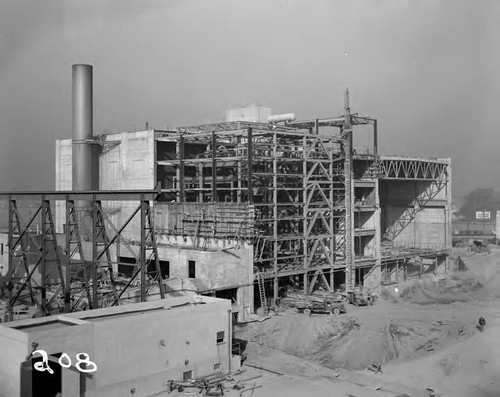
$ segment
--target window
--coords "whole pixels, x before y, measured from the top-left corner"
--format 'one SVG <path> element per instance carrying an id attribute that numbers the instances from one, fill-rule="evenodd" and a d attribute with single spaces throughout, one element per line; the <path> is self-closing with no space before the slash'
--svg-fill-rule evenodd
<path id="1" fill-rule="evenodd" d="M 188 371 L 187 371 L 183 373 L 183 381 L 188 381 L 192 379 L 192 370 Z"/>
<path id="2" fill-rule="evenodd" d="M 159 261 L 160 267 L 161 275 L 163 279 L 168 279 L 170 276 L 170 262 L 168 261 L 161 260 Z"/>
<path id="3" fill-rule="evenodd" d="M 217 340 L 217 344 L 221 344 L 224 343 L 225 333 L 224 331 L 221 331 L 217 332 L 217 337 L 216 335 Z"/>
<path id="4" fill-rule="evenodd" d="M 118 262 L 118 272 L 122 274 L 123 274 L 124 277 L 132 277 L 134 268 L 136 264 L 136 262 L 135 258 L 127 257 L 121 257 L 120 255 Z"/>
<path id="5" fill-rule="evenodd" d="M 214 370 L 220 370 L 220 363 L 216 363 L 215 365 L 214 363 Z"/>
<path id="6" fill-rule="evenodd" d="M 190 260 L 188 262 L 188 277 L 191 278 L 195 278 L 196 274 L 196 269 L 195 271 L 196 263 L 197 262 Z"/>

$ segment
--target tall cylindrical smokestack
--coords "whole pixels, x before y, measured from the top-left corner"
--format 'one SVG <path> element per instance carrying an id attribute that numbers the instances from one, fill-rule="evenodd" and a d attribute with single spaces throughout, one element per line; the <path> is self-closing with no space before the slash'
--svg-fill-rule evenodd
<path id="1" fill-rule="evenodd" d="M 92 176 L 94 171 L 93 168 L 93 145 L 86 143 L 86 139 L 91 139 L 93 135 L 93 98 L 92 75 L 92 65 L 77 64 L 72 66 L 72 160 L 73 164 L 72 169 L 72 189 L 76 191 L 91 190 L 95 188 Z"/>

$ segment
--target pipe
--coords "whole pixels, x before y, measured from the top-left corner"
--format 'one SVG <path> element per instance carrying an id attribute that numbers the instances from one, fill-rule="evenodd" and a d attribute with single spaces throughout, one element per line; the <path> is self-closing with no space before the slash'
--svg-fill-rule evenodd
<path id="1" fill-rule="evenodd" d="M 228 315 L 228 372 L 231 373 L 232 369 L 232 309 L 228 309 L 227 311 Z"/>
<path id="2" fill-rule="evenodd" d="M 296 117 L 295 113 L 286 113 L 288 114 L 284 114 L 272 115 L 268 117 L 268 121 L 269 123 L 273 123 L 286 122 L 293 121 L 297 118 Z"/>
<path id="3" fill-rule="evenodd" d="M 93 138 L 93 93 L 92 80 L 93 74 L 92 66 L 82 64 L 72 65 L 72 159 L 73 163 L 72 168 L 72 187 L 74 191 L 79 191 L 92 190 L 96 188 L 93 184 L 93 154 L 92 146 L 85 141 Z"/>

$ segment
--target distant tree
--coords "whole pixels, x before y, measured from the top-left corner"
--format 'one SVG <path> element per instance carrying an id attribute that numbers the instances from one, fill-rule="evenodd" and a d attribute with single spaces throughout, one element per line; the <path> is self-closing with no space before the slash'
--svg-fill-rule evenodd
<path id="1" fill-rule="evenodd" d="M 484 188 L 482 189 L 475 189 L 466 196 L 458 212 L 458 215 L 467 219 L 471 220 L 475 219 L 476 211 L 490 211 L 493 219 L 497 210 L 500 210 L 500 192 L 495 191 L 493 188 Z"/>

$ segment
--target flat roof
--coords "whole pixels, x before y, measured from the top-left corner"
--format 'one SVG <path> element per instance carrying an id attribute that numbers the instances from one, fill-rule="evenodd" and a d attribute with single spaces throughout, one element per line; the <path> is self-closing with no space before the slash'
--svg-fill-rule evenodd
<path id="1" fill-rule="evenodd" d="M 42 323 L 34 323 L 16 326 L 12 327 L 13 328 L 28 333 L 43 331 L 52 330 L 78 325 L 78 323 L 69 322 L 59 319 L 55 319 Z"/>
<path id="2" fill-rule="evenodd" d="M 222 302 L 226 302 L 230 305 L 229 301 L 224 299 L 198 295 L 191 296 L 186 295 L 178 297 L 171 297 L 154 301 L 148 302 L 131 303 L 126 305 L 103 308 L 86 311 L 82 311 L 51 316 L 28 319 L 24 319 L 0 324 L 0 330 L 3 328 L 9 328 L 19 332 L 30 334 L 36 332 L 50 331 L 76 325 L 86 324 L 101 321 L 112 318 L 136 316 L 156 311 L 180 310 L 184 307 L 189 307 L 194 305 L 211 304 Z"/>

